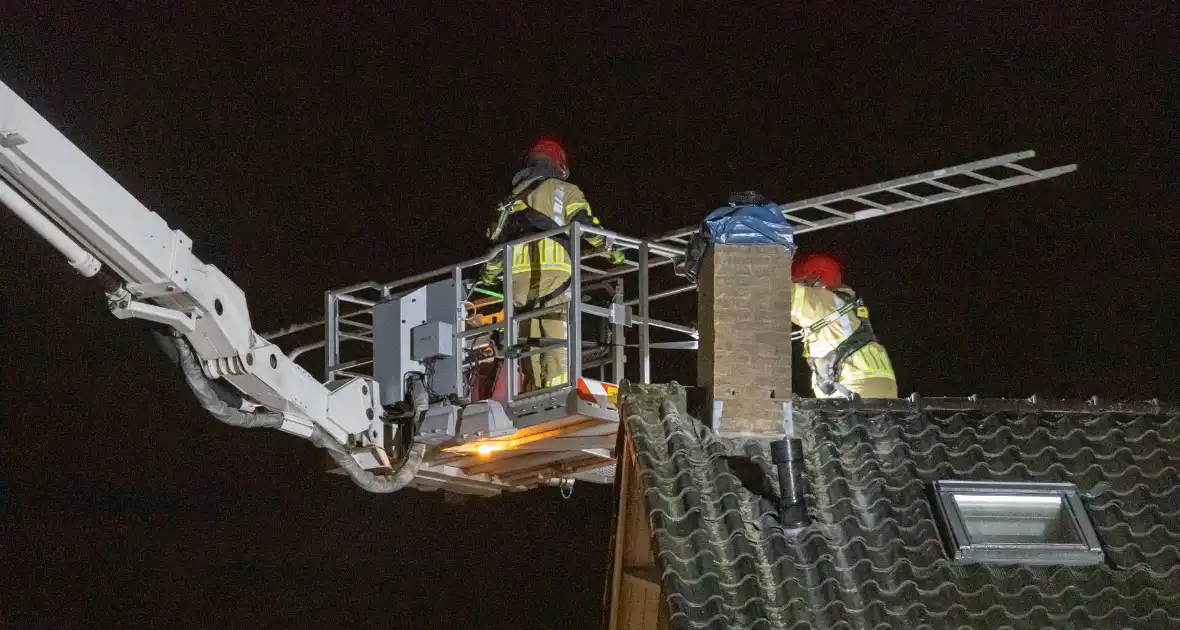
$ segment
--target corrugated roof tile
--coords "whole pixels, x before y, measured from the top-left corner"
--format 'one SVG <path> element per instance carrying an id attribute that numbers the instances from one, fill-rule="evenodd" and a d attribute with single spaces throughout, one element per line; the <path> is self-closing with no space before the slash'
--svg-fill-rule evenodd
<path id="1" fill-rule="evenodd" d="M 722 439 L 677 407 L 684 393 L 674 384 L 628 387 L 623 404 L 625 430 L 632 443 L 645 492 L 669 616 L 674 628 L 908 628 L 1157 628 L 1180 627 L 1180 411 L 1155 402 L 1098 407 L 1091 402 L 957 399 L 870 401 L 866 404 L 796 399 L 795 432 L 804 442 L 810 526 L 788 531 L 779 523 L 772 499 L 763 491 L 750 492 L 749 465 L 762 474 L 766 489 L 777 487 L 766 443 Z M 1092 567 L 1002 566 L 953 564 L 943 546 L 928 492 L 932 480 L 1070 481 L 1078 485 L 1107 557 L 1107 565 Z"/>

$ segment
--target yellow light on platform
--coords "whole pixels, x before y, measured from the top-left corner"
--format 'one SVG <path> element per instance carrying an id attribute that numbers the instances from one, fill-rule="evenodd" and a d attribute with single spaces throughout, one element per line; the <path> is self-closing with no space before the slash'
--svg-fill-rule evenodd
<path id="1" fill-rule="evenodd" d="M 498 444 L 489 443 L 485 443 L 477 446 L 476 450 L 479 455 L 485 456 L 495 451 L 502 449 L 502 445 Z"/>

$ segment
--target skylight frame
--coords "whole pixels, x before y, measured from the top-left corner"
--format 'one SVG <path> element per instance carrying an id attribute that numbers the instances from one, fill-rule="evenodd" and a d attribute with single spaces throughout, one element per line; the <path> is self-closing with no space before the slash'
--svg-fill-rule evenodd
<path id="1" fill-rule="evenodd" d="M 934 493 L 937 510 L 944 531 L 950 538 L 948 548 L 955 563 L 976 563 L 1010 565 L 1016 564 L 1046 566 L 1083 566 L 1101 564 L 1106 560 L 1095 529 L 1083 504 L 1076 486 L 1072 483 L 949 481 L 934 481 Z M 998 542 L 988 543 L 972 542 L 968 535 L 968 527 L 954 495 L 970 495 L 996 497 L 1060 497 L 1080 542 L 1075 543 L 1023 542 Z"/>

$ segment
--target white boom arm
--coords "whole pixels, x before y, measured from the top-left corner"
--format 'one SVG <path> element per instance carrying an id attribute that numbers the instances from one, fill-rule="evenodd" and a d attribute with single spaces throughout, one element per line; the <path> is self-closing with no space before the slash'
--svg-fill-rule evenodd
<path id="1" fill-rule="evenodd" d="M 364 453 L 373 456 L 373 431 L 381 429 L 378 383 L 360 377 L 326 387 L 286 356 L 282 350 L 253 331 L 244 292 L 215 266 L 201 262 L 191 251 L 191 239 L 145 207 L 6 85 L 0 82 L 0 201 L 58 250 L 83 276 L 94 277 L 104 266 L 121 280 L 107 287 L 113 314 L 120 318 L 138 318 L 169 325 L 187 339 L 207 379 L 225 379 L 243 394 L 248 404 L 265 406 L 275 428 L 309 439 L 339 455 L 365 445 Z"/>

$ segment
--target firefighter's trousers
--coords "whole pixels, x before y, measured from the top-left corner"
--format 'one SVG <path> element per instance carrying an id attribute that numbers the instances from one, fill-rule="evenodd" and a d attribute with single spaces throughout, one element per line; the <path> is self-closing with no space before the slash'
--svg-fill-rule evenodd
<path id="1" fill-rule="evenodd" d="M 898 398 L 898 388 L 895 379 L 871 377 L 858 381 L 852 382 L 846 385 L 848 389 L 866 399 L 881 399 Z"/>
<path id="2" fill-rule="evenodd" d="M 842 380 L 841 385 L 862 398 L 869 399 L 898 399 L 898 389 L 896 380 L 891 378 L 869 377 L 867 378 Z M 817 398 L 846 398 L 845 394 L 838 389 L 830 395 L 824 395 L 817 384 L 813 382 L 813 392 Z"/>
<path id="3" fill-rule="evenodd" d="M 518 311 L 528 304 L 532 310 L 569 302 L 568 291 L 549 298 L 542 303 L 536 303 L 539 298 L 550 295 L 570 278 L 569 272 L 562 270 L 541 269 L 514 273 L 512 279 L 514 308 Z M 528 357 L 523 366 L 525 392 L 567 383 L 567 356 L 564 347 Z M 560 311 L 522 322 L 520 328 L 520 338 L 529 340 L 532 345 L 537 345 L 542 341 L 566 339 L 567 332 L 565 311 Z"/>

